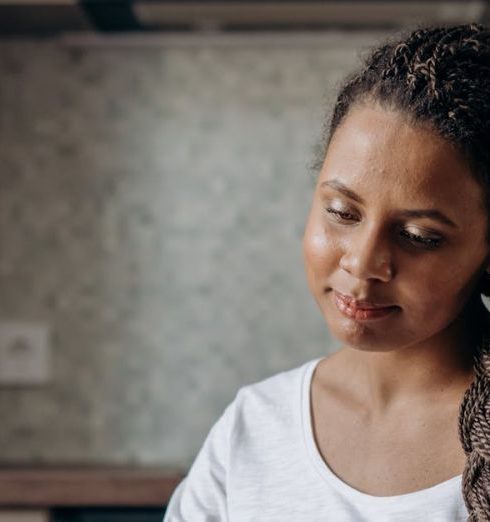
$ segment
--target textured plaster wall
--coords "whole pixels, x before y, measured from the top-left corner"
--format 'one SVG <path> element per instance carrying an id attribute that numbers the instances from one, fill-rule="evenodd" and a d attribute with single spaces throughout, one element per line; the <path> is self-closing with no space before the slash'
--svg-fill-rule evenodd
<path id="1" fill-rule="evenodd" d="M 377 40 L 374 34 L 332 34 L 313 46 L 293 39 L 289 45 L 260 44 L 216 45 L 204 39 L 196 45 L 165 44 L 147 47 L 66 47 L 55 41 L 2 41 L 0 49 L 0 320 L 46 321 L 52 329 L 52 383 L 38 388 L 0 388 L 0 463 L 108 463 L 188 466 L 211 426 L 238 388 L 331 351 L 336 347 L 307 289 L 302 263 L 301 238 L 314 182 L 307 168 L 320 132 L 324 112 L 339 79 L 357 63 L 359 51 Z"/>

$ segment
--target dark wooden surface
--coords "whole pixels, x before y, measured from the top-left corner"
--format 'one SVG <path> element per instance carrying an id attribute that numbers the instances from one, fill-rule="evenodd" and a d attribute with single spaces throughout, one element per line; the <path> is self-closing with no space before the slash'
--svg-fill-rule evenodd
<path id="1" fill-rule="evenodd" d="M 130 506 L 163 507 L 168 501 L 175 488 L 184 476 L 183 470 L 167 469 L 103 468 L 13 468 L 0 468 L 0 507 L 106 506 Z"/>

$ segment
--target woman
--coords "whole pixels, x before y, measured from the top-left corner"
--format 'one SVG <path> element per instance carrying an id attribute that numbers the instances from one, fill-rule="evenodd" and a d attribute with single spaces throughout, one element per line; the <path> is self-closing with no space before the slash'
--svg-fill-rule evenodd
<path id="1" fill-rule="evenodd" d="M 490 270 L 490 30 L 478 24 L 425 28 L 373 50 L 360 71 L 347 78 L 341 89 L 326 131 L 318 178 L 304 236 L 304 257 L 308 284 L 329 329 L 344 345 L 338 352 L 240 389 L 209 433 L 187 477 L 173 494 L 164 522 L 236 521 L 490 521 L 490 371 L 489 317 L 480 295 L 488 295 Z"/>

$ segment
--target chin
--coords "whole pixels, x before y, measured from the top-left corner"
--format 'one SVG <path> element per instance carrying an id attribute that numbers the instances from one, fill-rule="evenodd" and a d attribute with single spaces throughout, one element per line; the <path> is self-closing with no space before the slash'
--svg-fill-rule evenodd
<path id="1" fill-rule="evenodd" d="M 330 333 L 334 337 L 345 346 L 356 350 L 368 352 L 388 352 L 396 349 L 393 343 L 393 338 L 390 342 L 385 336 L 381 336 L 379 331 L 372 330 L 368 326 L 358 323 L 355 325 L 350 325 L 346 328 L 339 328 L 339 325 L 327 325 Z"/>

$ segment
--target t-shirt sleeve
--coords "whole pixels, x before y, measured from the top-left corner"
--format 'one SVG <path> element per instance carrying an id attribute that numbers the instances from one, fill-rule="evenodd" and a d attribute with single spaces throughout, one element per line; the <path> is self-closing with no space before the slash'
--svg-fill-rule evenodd
<path id="1" fill-rule="evenodd" d="M 220 417 L 211 428 L 188 473 L 174 491 L 166 510 L 163 522 L 224 522 L 228 521 L 227 508 L 227 493 L 226 488 L 229 457 L 230 435 L 236 402 L 236 398 L 226 408 Z"/>

